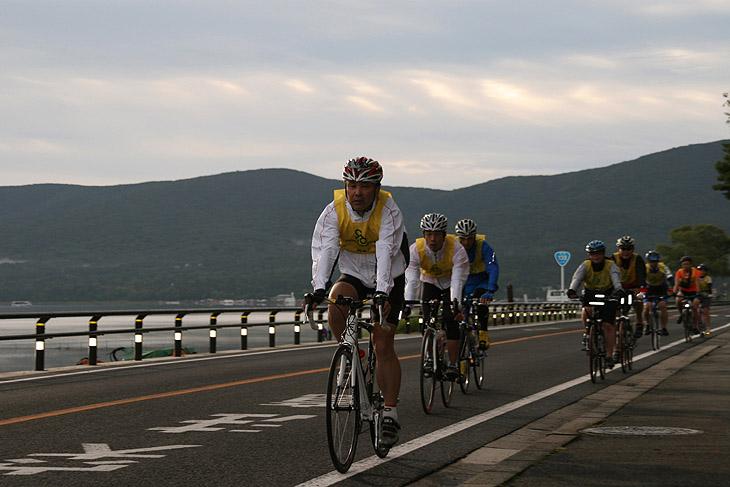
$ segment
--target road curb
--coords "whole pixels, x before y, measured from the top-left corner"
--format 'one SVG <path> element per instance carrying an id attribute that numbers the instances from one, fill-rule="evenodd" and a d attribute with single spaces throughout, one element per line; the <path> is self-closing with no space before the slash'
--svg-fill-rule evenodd
<path id="1" fill-rule="evenodd" d="M 572 404 L 555 411 L 476 450 L 460 460 L 433 474 L 408 485 L 420 487 L 433 487 L 447 485 L 456 485 L 472 487 L 495 487 L 503 484 L 552 453 L 568 444 L 578 436 L 580 430 L 596 425 L 621 408 L 695 361 L 727 343 L 728 339 L 718 342 L 711 342 L 693 347 L 666 359 L 640 372 L 628 376 L 619 382 L 590 395 Z"/>

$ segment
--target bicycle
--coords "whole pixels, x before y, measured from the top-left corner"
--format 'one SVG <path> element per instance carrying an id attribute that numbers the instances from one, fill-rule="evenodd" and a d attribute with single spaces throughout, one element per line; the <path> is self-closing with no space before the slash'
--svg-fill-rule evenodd
<path id="1" fill-rule="evenodd" d="M 648 295 L 646 299 L 651 303 L 651 307 L 649 311 L 647 325 L 651 338 L 652 350 L 661 350 L 661 338 L 660 318 L 659 314 L 658 303 L 667 298 L 667 296 Z"/>
<path id="2" fill-rule="evenodd" d="M 432 300 L 428 302 L 431 308 L 431 316 L 424 324 L 423 336 L 421 346 L 420 380 L 421 404 L 425 413 L 430 413 L 433 407 L 437 384 L 440 389 L 442 401 L 445 407 L 450 407 L 454 385 L 454 381 L 445 378 L 445 371 L 449 362 L 446 333 L 437 317 L 440 300 Z"/>
<path id="3" fill-rule="evenodd" d="M 329 371 L 326 398 L 326 423 L 329 452 L 335 468 L 342 474 L 349 469 L 354 459 L 359 434 L 364 431 L 364 423 L 369 423 L 370 436 L 376 454 L 381 458 L 387 457 L 390 447 L 381 446 L 381 436 L 384 404 L 384 400 L 376 381 L 376 358 L 372 338 L 373 324 L 357 317 L 358 309 L 373 303 L 371 299 L 359 300 L 348 297 L 339 296 L 336 300 L 325 298 L 324 302 L 342 306 L 348 306 L 349 310 L 341 340 L 333 356 Z M 311 306 L 311 294 L 306 294 L 305 299 L 305 318 L 313 329 L 317 329 Z M 366 348 L 362 349 L 357 341 L 362 329 L 368 332 Z M 390 326 L 383 320 L 381 325 L 387 332 Z"/>
<path id="4" fill-rule="evenodd" d="M 464 301 L 463 308 L 464 313 L 460 326 L 459 367 L 460 375 L 459 382 L 461 390 L 464 394 L 468 393 L 470 385 L 470 368 L 473 375 L 475 384 L 478 389 L 482 389 L 484 380 L 486 358 L 487 354 L 485 350 L 480 350 L 478 346 L 478 338 L 479 326 L 478 319 L 476 315 L 476 306 L 479 301 L 476 297 Z"/>
<path id="5" fill-rule="evenodd" d="M 622 370 L 625 373 L 633 368 L 633 350 L 635 346 L 635 337 L 632 330 L 629 314 L 632 307 L 633 294 L 628 292 L 627 296 L 620 298 L 620 314 L 618 318 L 617 328 L 617 348 Z"/>
<path id="6" fill-rule="evenodd" d="M 596 307 L 604 306 L 608 300 L 605 295 L 600 294 L 596 294 L 593 300 L 587 300 L 583 298 L 584 307 L 593 307 L 592 311 L 587 313 L 587 323 L 588 329 L 587 333 L 588 339 L 587 350 L 586 352 L 589 358 L 589 369 L 591 381 L 596 384 L 599 374 L 601 379 L 605 379 L 606 367 L 606 357 L 605 338 L 603 328 L 603 320 L 600 313 L 596 311 Z"/>

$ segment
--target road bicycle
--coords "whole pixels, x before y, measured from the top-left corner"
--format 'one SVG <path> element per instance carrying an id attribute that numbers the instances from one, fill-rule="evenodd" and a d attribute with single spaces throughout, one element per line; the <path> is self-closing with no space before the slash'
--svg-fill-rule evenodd
<path id="1" fill-rule="evenodd" d="M 605 338 L 603 328 L 603 320 L 600 312 L 597 308 L 604 307 L 609 300 L 602 294 L 596 294 L 593 298 L 589 300 L 583 297 L 583 304 L 587 312 L 587 345 L 586 350 L 589 360 L 589 366 L 590 378 L 593 383 L 597 382 L 597 378 L 605 379 L 606 367 L 606 357 Z M 588 312 L 588 307 L 593 308 Z"/>
<path id="2" fill-rule="evenodd" d="M 626 373 L 633 368 L 633 352 L 635 345 L 635 337 L 633 332 L 629 314 L 632 307 L 633 295 L 630 291 L 626 296 L 622 297 L 619 302 L 620 306 L 620 314 L 617 320 L 617 348 L 621 365 L 622 372 Z"/>
<path id="3" fill-rule="evenodd" d="M 326 425 L 329 451 L 333 464 L 338 471 L 344 473 L 349 469 L 354 459 L 359 434 L 369 427 L 372 444 L 377 455 L 381 458 L 387 456 L 390 448 L 382 445 L 381 441 L 384 401 L 376 380 L 376 371 L 377 363 L 372 338 L 373 324 L 369 321 L 358 317 L 358 310 L 365 306 L 374 304 L 371 299 L 359 300 L 348 297 L 339 296 L 336 300 L 324 299 L 324 302 L 341 306 L 347 306 L 349 310 L 341 340 L 333 356 L 329 371 L 326 398 Z M 308 293 L 305 297 L 305 317 L 313 329 L 317 329 L 311 305 L 312 295 Z M 369 334 L 363 349 L 358 339 L 364 329 Z M 389 331 L 389 326 L 384 320 L 381 325 L 385 331 Z"/>
<path id="4" fill-rule="evenodd" d="M 647 326 L 651 338 L 652 350 L 660 350 L 661 346 L 661 332 L 659 306 L 658 306 L 661 301 L 666 300 L 667 296 L 648 295 L 646 298 L 651 305 L 648 316 Z"/>
<path id="5" fill-rule="evenodd" d="M 455 381 L 446 379 L 445 372 L 449 362 L 446 333 L 438 316 L 440 301 L 436 299 L 428 302 L 431 310 L 430 318 L 424 324 L 420 356 L 421 360 L 419 369 L 421 398 L 421 404 L 425 413 L 430 413 L 433 409 L 436 388 L 440 389 L 441 398 L 445 407 L 450 407 Z"/>
<path id="6" fill-rule="evenodd" d="M 458 380 L 461 390 L 464 394 L 468 393 L 471 381 L 470 374 L 472 374 L 474 379 L 474 383 L 478 389 L 482 389 L 484 381 L 486 359 L 487 355 L 486 350 L 480 350 L 478 346 L 479 342 L 478 336 L 479 328 L 478 318 L 476 312 L 476 307 L 479 302 L 478 298 L 464 299 L 463 310 L 463 318 L 460 324 L 459 367 L 460 376 Z"/>

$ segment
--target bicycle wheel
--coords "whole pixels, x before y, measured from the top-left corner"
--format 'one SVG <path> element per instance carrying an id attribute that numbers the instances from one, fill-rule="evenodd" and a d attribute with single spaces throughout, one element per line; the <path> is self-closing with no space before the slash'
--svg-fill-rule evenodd
<path id="1" fill-rule="evenodd" d="M 624 330 L 623 334 L 624 338 L 624 345 L 625 347 L 622 360 L 625 360 L 626 366 L 630 371 L 633 367 L 633 352 L 635 344 L 635 338 L 631 328 L 632 328 L 629 321 L 627 326 Z"/>
<path id="2" fill-rule="evenodd" d="M 367 371 L 364 372 L 365 377 L 366 389 L 372 405 L 373 411 L 373 420 L 369 422 L 371 441 L 376 454 L 379 458 L 385 458 L 389 451 L 389 447 L 380 446 L 380 442 L 382 427 L 384 403 L 384 399 L 377 384 L 376 375 L 377 365 L 375 355 L 370 347 L 369 351 L 371 355 L 370 364 Z"/>
<path id="3" fill-rule="evenodd" d="M 649 316 L 650 328 L 652 347 L 653 350 L 660 350 L 660 338 L 659 321 L 656 309 L 653 309 Z"/>
<path id="4" fill-rule="evenodd" d="M 442 401 L 445 407 L 450 407 L 454 385 L 454 381 L 450 380 L 445 380 L 443 374 L 449 362 L 447 344 L 445 333 L 443 331 L 437 334 L 437 352 L 440 372 L 439 374 L 441 394 Z"/>
<path id="5" fill-rule="evenodd" d="M 606 369 L 606 361 L 605 363 L 606 354 L 605 339 L 602 328 L 602 324 L 596 325 L 596 342 L 598 346 L 598 366 L 601 379 L 605 379 Z"/>
<path id="6" fill-rule="evenodd" d="M 485 369 L 486 356 L 487 356 L 486 352 L 477 349 L 472 351 L 472 358 L 473 362 L 472 366 L 474 375 L 474 379 L 475 384 L 478 389 L 482 389 L 484 381 Z"/>
<path id="7" fill-rule="evenodd" d="M 629 327 L 628 319 L 621 319 L 618 325 L 617 344 L 622 372 L 626 374 L 628 370 L 627 355 L 627 331 Z"/>
<path id="8" fill-rule="evenodd" d="M 596 326 L 595 324 L 591 324 L 588 333 L 588 348 L 589 368 L 591 381 L 595 383 L 600 372 L 600 360 L 598 348 Z"/>
<path id="9" fill-rule="evenodd" d="M 692 338 L 692 333 L 691 328 L 693 323 L 691 314 L 687 308 L 683 312 L 683 318 L 684 336 L 686 342 L 691 342 Z"/>
<path id="10" fill-rule="evenodd" d="M 358 396 L 358 386 L 353 377 L 352 354 L 346 346 L 338 346 L 333 357 L 329 373 L 326 401 L 326 423 L 329 449 L 332 462 L 338 471 L 344 473 L 349 469 L 354 459 L 360 427 L 360 416 Z"/>
<path id="11" fill-rule="evenodd" d="M 427 328 L 424 333 L 422 340 L 421 351 L 421 363 L 419 371 L 420 377 L 421 401 L 422 407 L 425 413 L 430 413 L 433 407 L 436 379 L 436 364 L 433 358 L 433 341 L 434 335 L 433 330 Z M 427 370 L 426 363 L 429 358 L 431 358 L 430 370 Z"/>
<path id="12" fill-rule="evenodd" d="M 468 393 L 470 384 L 469 373 L 471 355 L 470 351 L 472 346 L 469 331 L 462 327 L 461 337 L 459 345 L 458 365 L 460 374 L 458 380 L 462 393 L 466 394 Z"/>

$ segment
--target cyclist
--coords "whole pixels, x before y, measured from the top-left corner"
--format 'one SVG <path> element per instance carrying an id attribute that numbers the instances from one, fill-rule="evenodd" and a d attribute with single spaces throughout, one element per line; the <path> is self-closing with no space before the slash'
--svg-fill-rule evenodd
<path id="1" fill-rule="evenodd" d="M 699 305 L 699 298 L 697 294 L 699 290 L 699 271 L 692 267 L 692 259 L 688 256 L 683 256 L 680 260 L 681 267 L 675 274 L 674 292 L 677 296 L 676 304 L 679 312 L 678 324 L 682 322 L 682 309 L 684 299 L 692 300 L 692 327 L 696 329 L 698 321 Z"/>
<path id="2" fill-rule="evenodd" d="M 480 327 L 479 334 L 479 349 L 484 350 L 489 348 L 490 343 L 488 333 L 488 304 L 498 289 L 499 267 L 495 252 L 485 239 L 485 235 L 477 235 L 477 224 L 469 218 L 458 221 L 455 227 L 455 234 L 467 253 L 470 263 L 469 274 L 464 289 L 464 297 L 480 297 L 476 312 Z"/>
<path id="3" fill-rule="evenodd" d="M 708 274 L 708 266 L 705 264 L 701 264 L 697 266 L 699 273 L 699 285 L 700 311 L 705 325 L 705 329 L 709 332 L 710 320 L 710 305 L 712 297 L 712 279 Z M 696 333 L 699 333 L 696 328 L 692 330 Z"/>
<path id="4" fill-rule="evenodd" d="M 334 299 L 339 296 L 363 299 L 372 293 L 374 303 L 383 305 L 383 317 L 390 325 L 390 330 L 386 331 L 376 324 L 373 329 L 373 338 L 378 363 L 377 376 L 385 401 L 382 441 L 385 446 L 392 446 L 397 442 L 400 428 L 396 409 L 401 381 L 401 368 L 394 346 L 394 335 L 404 298 L 406 258 L 403 252 L 408 247 L 403 218 L 400 210 L 389 193 L 381 189 L 383 170 L 378 162 L 365 156 L 348 160 L 343 169 L 345 188 L 334 191 L 334 200 L 325 207 L 315 226 L 312 242 L 312 264 L 313 307 L 324 299 L 337 261 L 341 275 L 328 294 Z M 328 309 L 329 325 L 336 339 L 340 339 L 346 323 L 348 307 L 329 304 Z"/>
<path id="5" fill-rule="evenodd" d="M 448 222 L 444 215 L 436 213 L 428 213 L 421 219 L 420 226 L 423 232 L 423 237 L 416 240 L 410 247 L 410 260 L 406 273 L 407 285 L 405 295 L 407 301 L 416 300 L 422 283 L 421 297 L 424 321 L 429 320 L 432 311 L 428 301 L 435 299 L 446 301 L 442 296 L 450 296 L 449 301 L 442 303 L 442 315 L 446 330 L 449 363 L 444 374 L 448 380 L 456 380 L 459 375 L 458 365 L 459 325 L 454 316 L 459 313 L 457 301 L 462 295 L 464 285 L 469 273 L 469 261 L 465 248 L 456 241 L 456 237 L 446 234 Z"/>
<path id="6" fill-rule="evenodd" d="M 625 295 L 621 283 L 621 272 L 614 261 L 605 257 L 605 244 L 599 240 L 591 240 L 585 248 L 589 258 L 580 264 L 574 273 L 567 294 L 568 298 L 575 299 L 579 296 L 576 291 L 582 284 L 585 291 L 585 300 L 582 319 L 585 330 L 583 341 L 583 348 L 585 351 L 587 344 L 587 326 L 588 312 L 592 312 L 592 308 L 586 304 L 598 294 L 618 296 Z M 606 351 L 606 366 L 612 369 L 615 365 L 614 357 L 616 340 L 615 322 L 617 306 L 617 302 L 607 302 L 601 309 L 601 319 L 605 337 Z"/>
<path id="7" fill-rule="evenodd" d="M 646 267 L 643 258 L 638 254 L 634 252 L 635 245 L 635 241 L 631 236 L 625 235 L 617 240 L 616 246 L 619 250 L 610 257 L 619 267 L 621 271 L 621 280 L 622 286 L 626 292 L 633 294 L 633 305 L 637 320 L 635 332 L 635 339 L 641 336 L 643 327 L 642 318 L 644 315 L 643 310 L 644 306 L 641 300 L 637 298 L 641 286 L 643 286 L 646 280 Z"/>
<path id="8" fill-rule="evenodd" d="M 669 335 L 667 328 L 668 317 L 667 302 L 666 296 L 671 292 L 669 286 L 674 284 L 674 277 L 670 269 L 662 262 L 660 262 L 660 255 L 654 249 L 646 253 L 646 281 L 647 285 L 645 293 L 644 308 L 644 317 L 647 323 L 643 333 L 648 336 L 651 331 L 648 323 L 652 305 L 650 297 L 663 297 L 658 304 L 661 327 L 661 333 L 665 336 Z M 637 325 L 637 332 L 642 331 Z"/>

